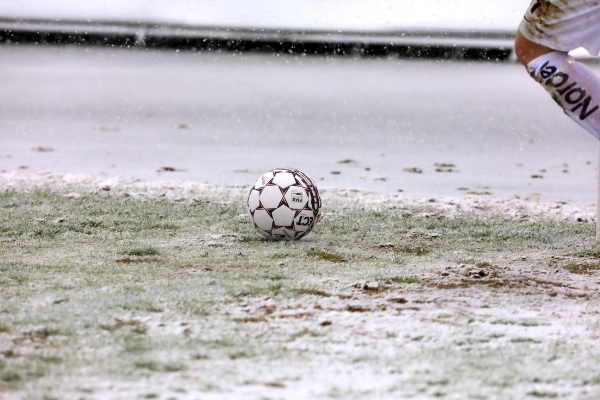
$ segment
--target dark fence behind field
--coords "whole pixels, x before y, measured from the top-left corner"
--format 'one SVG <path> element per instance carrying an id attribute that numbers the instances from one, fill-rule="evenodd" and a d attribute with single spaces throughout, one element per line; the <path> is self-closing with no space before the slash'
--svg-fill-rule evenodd
<path id="1" fill-rule="evenodd" d="M 509 34 L 467 31 L 426 31 L 366 32 L 350 31 L 309 31 L 266 29 L 216 28 L 136 23 L 89 22 L 79 21 L 53 21 L 0 19 L 0 43 L 101 45 L 106 46 L 172 48 L 197 51 L 212 51 L 285 53 L 309 55 L 316 54 L 363 56 L 368 57 L 407 57 L 503 61 L 511 58 L 513 37 Z"/>

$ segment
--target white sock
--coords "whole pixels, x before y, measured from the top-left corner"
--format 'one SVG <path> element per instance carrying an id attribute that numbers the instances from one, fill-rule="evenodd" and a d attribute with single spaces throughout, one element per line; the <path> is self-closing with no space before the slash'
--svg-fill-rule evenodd
<path id="1" fill-rule="evenodd" d="M 527 66 L 527 70 L 534 79 L 542 85 L 570 118 L 571 118 L 595 137 L 600 139 L 600 77 L 584 64 L 576 61 L 565 52 L 554 51 L 543 55 L 531 61 Z"/>

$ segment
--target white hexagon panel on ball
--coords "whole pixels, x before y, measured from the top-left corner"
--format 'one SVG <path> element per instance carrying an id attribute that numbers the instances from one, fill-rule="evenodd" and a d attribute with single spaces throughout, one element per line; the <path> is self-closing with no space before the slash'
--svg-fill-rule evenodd
<path id="1" fill-rule="evenodd" d="M 292 185 L 297 183 L 293 173 L 289 172 L 278 172 L 280 173 L 276 173 L 272 181 L 273 184 L 275 184 L 284 189 Z"/>
<path id="2" fill-rule="evenodd" d="M 269 185 L 263 188 L 260 194 L 260 202 L 265 209 L 273 210 L 277 208 L 282 203 L 283 197 L 281 190 L 278 186 L 274 185 Z"/>
<path id="3" fill-rule="evenodd" d="M 273 171 L 269 171 L 261 176 L 254 184 L 254 188 L 258 190 L 259 189 L 266 186 L 266 185 L 270 183 L 274 176 L 274 172 Z"/>
<path id="4" fill-rule="evenodd" d="M 273 220 L 276 227 L 291 227 L 293 226 L 295 214 L 296 212 L 284 205 L 283 205 L 278 208 L 272 212 Z"/>
<path id="5" fill-rule="evenodd" d="M 294 219 L 294 230 L 301 232 L 311 229 L 315 221 L 314 220 L 315 217 L 313 212 L 309 210 L 302 210 Z"/>
<path id="6" fill-rule="evenodd" d="M 302 187 L 298 186 L 292 186 L 287 189 L 284 196 L 286 204 L 292 209 L 296 210 L 300 210 L 306 207 L 308 197 L 306 191 Z"/>
<path id="7" fill-rule="evenodd" d="M 254 212 L 260 205 L 260 193 L 258 190 L 252 189 L 248 198 L 248 207 L 251 212 Z"/>
<path id="8" fill-rule="evenodd" d="M 273 227 L 273 220 L 269 214 L 266 210 L 259 209 L 255 211 L 253 216 L 254 222 L 258 228 L 264 231 L 270 231 Z"/>

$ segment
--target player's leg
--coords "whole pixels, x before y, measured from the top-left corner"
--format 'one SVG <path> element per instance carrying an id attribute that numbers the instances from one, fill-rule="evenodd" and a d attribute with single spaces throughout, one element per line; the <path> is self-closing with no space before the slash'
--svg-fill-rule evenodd
<path id="1" fill-rule="evenodd" d="M 518 60 L 525 66 L 534 59 L 544 54 L 554 51 L 554 49 L 548 47 L 534 42 L 528 39 L 518 30 L 516 36 L 514 46 L 515 54 Z"/>
<path id="2" fill-rule="evenodd" d="M 600 139 L 600 78 L 592 70 L 582 63 L 577 61 L 566 52 L 556 51 L 546 46 L 535 43 L 529 40 L 519 31 L 515 41 L 515 53 L 520 62 L 525 65 L 531 77 L 541 84 L 569 117 L 579 124 L 596 138 Z"/>

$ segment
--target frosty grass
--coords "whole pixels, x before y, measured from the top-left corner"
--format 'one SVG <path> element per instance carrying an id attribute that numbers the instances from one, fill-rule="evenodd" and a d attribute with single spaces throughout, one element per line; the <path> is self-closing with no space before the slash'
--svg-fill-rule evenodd
<path id="1" fill-rule="evenodd" d="M 310 235 L 298 242 L 272 242 L 262 239 L 250 225 L 244 203 L 247 188 L 23 172 L 0 172 L 0 399 L 431 399 L 600 399 L 600 247 L 595 241 L 594 210 L 561 204 L 539 204 L 521 200 L 441 199 L 340 190 L 323 190 L 324 218 Z"/>

